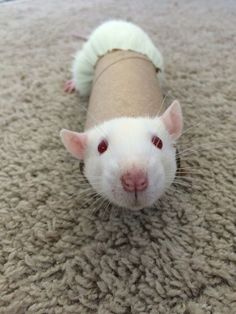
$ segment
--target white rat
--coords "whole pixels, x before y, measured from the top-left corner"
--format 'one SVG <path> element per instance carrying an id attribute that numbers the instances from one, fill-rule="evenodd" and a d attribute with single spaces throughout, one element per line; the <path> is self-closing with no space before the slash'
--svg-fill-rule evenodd
<path id="1" fill-rule="evenodd" d="M 63 129 L 60 134 L 66 149 L 75 157 L 84 162 L 84 173 L 89 182 L 96 192 L 107 199 L 113 204 L 130 209 L 136 210 L 151 206 L 157 201 L 174 180 L 177 167 L 176 162 L 176 141 L 182 133 L 183 123 L 182 111 L 178 101 L 174 101 L 165 112 L 158 115 L 163 101 L 158 83 L 158 73 L 163 71 L 163 63 L 161 54 L 144 31 L 132 23 L 121 21 L 109 21 L 98 27 L 92 34 L 76 56 L 73 66 L 73 78 L 66 86 L 66 91 L 71 91 L 75 88 L 83 96 L 88 96 L 91 92 L 85 131 L 80 133 Z"/>

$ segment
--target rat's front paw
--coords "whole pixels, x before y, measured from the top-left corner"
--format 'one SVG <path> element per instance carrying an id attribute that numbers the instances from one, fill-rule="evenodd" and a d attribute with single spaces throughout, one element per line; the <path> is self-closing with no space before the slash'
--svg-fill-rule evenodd
<path id="1" fill-rule="evenodd" d="M 65 83 L 64 87 L 64 91 L 68 93 L 71 93 L 75 91 L 76 90 L 75 86 L 75 82 L 73 80 L 69 80 Z"/>

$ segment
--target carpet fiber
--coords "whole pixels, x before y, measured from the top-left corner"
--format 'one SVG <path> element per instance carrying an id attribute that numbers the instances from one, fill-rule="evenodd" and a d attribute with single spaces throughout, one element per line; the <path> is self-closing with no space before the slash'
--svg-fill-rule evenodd
<path id="1" fill-rule="evenodd" d="M 66 1 L 19 1 L 0 4 L 0 128 L 1 157 L 0 168 L 0 313 L 18 314 L 22 313 L 139 314 L 227 314 L 235 313 L 236 303 L 236 271 L 235 144 L 235 102 L 236 98 L 235 35 L 236 1 L 126 1 L 122 0 Z M 107 209 L 92 199 L 80 175 L 78 163 L 66 152 L 59 139 L 59 131 L 62 127 L 82 131 L 84 120 L 86 102 L 81 102 L 76 94 L 68 95 L 63 92 L 64 81 L 70 78 L 69 68 L 75 51 L 82 46 L 82 41 L 74 38 L 72 34 L 88 35 L 93 28 L 108 18 L 120 18 L 135 22 L 146 30 L 163 53 L 166 65 L 164 90 L 167 105 L 175 98 L 179 99 L 183 107 L 186 131 L 181 139 L 182 163 L 188 170 L 188 178 L 180 185 L 176 184 L 163 198 L 156 209 L 148 209 L 135 213 L 114 209 Z"/>

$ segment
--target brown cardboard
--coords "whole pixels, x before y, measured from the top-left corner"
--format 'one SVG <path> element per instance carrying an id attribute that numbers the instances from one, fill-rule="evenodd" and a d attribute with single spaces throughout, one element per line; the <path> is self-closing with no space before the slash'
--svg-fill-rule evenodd
<path id="1" fill-rule="evenodd" d="M 157 75 L 157 70 L 153 64 L 148 58 L 141 54 L 136 52 L 116 50 L 105 55 L 96 63 L 95 73 L 89 104 L 85 129 L 88 129 L 107 120 L 122 116 L 136 117 L 141 116 L 155 116 L 160 112 L 163 99 Z"/>

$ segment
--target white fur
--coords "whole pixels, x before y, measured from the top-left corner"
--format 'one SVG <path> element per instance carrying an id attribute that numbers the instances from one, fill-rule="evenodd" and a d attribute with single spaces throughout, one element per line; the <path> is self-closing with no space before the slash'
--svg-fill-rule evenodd
<path id="1" fill-rule="evenodd" d="M 125 117 L 110 120 L 88 131 L 88 144 L 84 160 L 85 164 L 85 175 L 90 183 L 98 194 L 102 195 L 111 202 L 116 205 L 134 210 L 136 210 L 153 205 L 170 185 L 174 179 L 176 170 L 175 149 L 174 145 L 175 141 L 171 138 L 160 118 L 147 118 L 143 117 L 137 118 L 131 118 Z M 135 201 L 134 194 L 125 192 L 121 184 L 120 178 L 123 173 L 132 166 L 137 166 L 139 169 L 143 169 L 147 174 L 149 179 L 149 187 L 144 191 L 139 193 L 138 198 L 138 202 Z M 108 148 L 106 152 L 100 155 L 97 149 L 98 143 L 105 138 L 108 142 Z M 153 135 L 159 136 L 163 142 L 163 148 L 159 149 L 153 145 L 151 140 Z"/>
<path id="2" fill-rule="evenodd" d="M 174 101 L 168 109 L 159 117 L 122 117 L 109 120 L 90 129 L 83 133 L 79 133 L 67 130 L 61 130 L 62 141 L 69 152 L 78 159 L 84 160 L 85 168 L 85 176 L 98 194 L 103 196 L 113 204 L 135 210 L 150 206 L 154 204 L 171 184 L 174 179 L 176 171 L 176 150 L 175 145 L 176 141 L 181 134 L 183 123 L 181 107 L 178 101 Z M 148 181 L 147 188 L 137 194 L 125 190 L 122 184 L 122 176 L 133 169 L 138 169 L 147 175 Z M 156 147 L 152 142 L 153 136 L 158 136 L 162 141 L 162 147 Z M 101 153 L 98 148 L 100 143 L 105 140 L 108 145 L 106 150 Z"/>
<path id="3" fill-rule="evenodd" d="M 129 22 L 116 20 L 106 22 L 98 27 L 91 35 L 89 39 L 75 57 L 72 69 L 73 77 L 76 87 L 81 96 L 89 96 L 90 91 L 94 74 L 95 65 L 99 58 L 114 49 L 130 50 L 144 54 L 153 62 L 153 64 L 163 72 L 163 61 L 162 56 L 149 37 L 141 28 Z"/>

